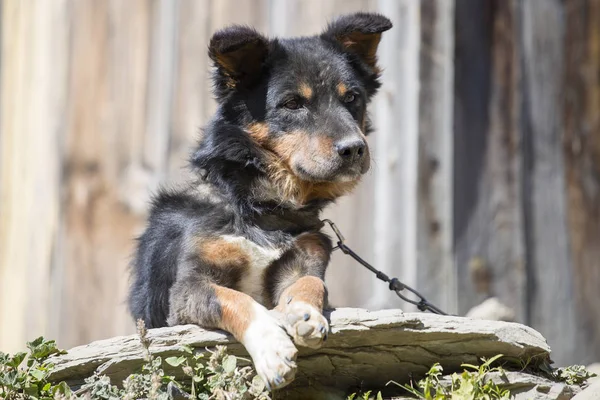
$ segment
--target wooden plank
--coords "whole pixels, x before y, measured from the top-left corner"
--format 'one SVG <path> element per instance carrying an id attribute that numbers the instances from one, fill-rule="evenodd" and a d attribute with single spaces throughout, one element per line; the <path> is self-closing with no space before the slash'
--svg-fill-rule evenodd
<path id="1" fill-rule="evenodd" d="M 168 130 L 161 132 L 154 123 L 158 117 L 152 119 L 147 116 L 149 112 L 158 113 L 156 101 L 163 101 L 161 94 L 157 89 L 158 82 L 162 82 L 158 76 L 159 72 L 157 68 L 149 68 L 153 61 L 160 57 L 158 47 L 152 44 L 156 29 L 151 28 L 152 11 L 147 0 L 139 0 L 124 2 L 114 0 L 109 2 L 108 15 L 110 27 L 112 31 L 103 61 L 108 69 L 110 93 L 107 100 L 114 118 L 119 122 L 114 125 L 116 142 L 111 141 L 110 145 L 116 145 L 118 157 L 113 167 L 114 173 L 119 174 L 117 191 L 118 199 L 126 209 L 134 215 L 145 216 L 148 198 L 148 189 L 155 189 L 160 178 L 164 174 L 165 156 L 154 149 L 164 144 Z M 161 104 L 171 105 L 167 101 Z M 163 114 L 160 119 L 167 119 Z M 169 94 L 163 94 L 167 99 Z"/>
<path id="2" fill-rule="evenodd" d="M 458 279 L 458 313 L 463 314 L 489 296 L 494 295 L 514 310 L 519 321 L 525 321 L 525 258 L 520 181 L 519 82 L 517 1 L 480 2 L 476 0 L 460 0 L 456 5 L 455 99 L 454 124 L 454 239 L 455 257 Z M 457 21 L 472 21 L 468 25 Z"/>
<path id="3" fill-rule="evenodd" d="M 567 218 L 572 269 L 571 270 L 573 285 L 569 294 L 576 302 L 576 314 L 579 323 L 576 328 L 581 333 L 582 337 L 573 359 L 585 364 L 600 359 L 600 308 L 596 305 L 600 304 L 600 214 L 600 117 L 598 112 L 600 105 L 600 2 L 595 0 L 577 0 L 566 3 L 564 44 L 565 76 L 563 96 L 563 115 L 564 120 L 563 137 L 567 201 Z M 562 323 L 562 317 L 557 320 Z"/>
<path id="4" fill-rule="evenodd" d="M 177 48 L 175 45 L 177 32 L 178 1 L 166 0 L 158 0 L 152 3 L 152 10 L 150 23 L 151 47 L 149 57 L 149 68 L 148 91 L 145 138 L 144 143 L 144 164 L 148 166 L 151 173 L 161 179 L 166 177 L 169 155 L 169 140 L 171 125 L 171 111 L 173 96 L 173 77 L 175 72 L 177 58 L 175 52 Z"/>
<path id="5" fill-rule="evenodd" d="M 522 4 L 523 85 L 523 108 L 524 172 L 523 193 L 525 200 L 528 290 L 528 324 L 542 332 L 554 349 L 552 358 L 560 364 L 580 362 L 588 351 L 580 345 L 580 327 L 576 324 L 575 299 L 572 293 L 572 269 L 567 231 L 566 198 L 561 194 L 565 193 L 564 172 L 561 131 L 562 124 L 561 109 L 563 65 L 563 45 L 564 25 L 562 17 L 562 1 L 547 1 L 527 2 Z"/>
<path id="6" fill-rule="evenodd" d="M 148 161 L 146 150 L 155 145 L 141 146 L 140 140 L 162 140 L 149 133 L 146 124 L 146 82 L 149 75 L 146 64 L 153 59 L 149 52 L 151 34 L 149 29 L 152 13 L 159 13 L 159 4 L 140 0 L 133 2 L 114 2 L 76 1 L 70 3 L 73 23 L 71 52 L 67 55 L 70 69 L 69 102 L 65 132 L 62 217 L 63 245 L 60 249 L 64 262 L 64 288 L 62 296 L 59 336 L 63 347 L 132 331 L 133 325 L 126 308 L 126 293 L 128 282 L 127 265 L 134 246 L 133 237 L 143 223 L 143 219 L 129 200 L 132 195 L 129 190 L 131 177 L 125 174 L 129 160 L 147 163 L 157 175 L 162 172 L 153 168 L 165 168 L 161 160 Z M 123 18 L 126 14 L 136 18 Z"/>
<path id="7" fill-rule="evenodd" d="M 171 107 L 172 119 L 171 131 L 169 138 L 169 163 L 168 176 L 169 180 L 179 181 L 189 176 L 186 167 L 191 149 L 196 143 L 201 133 L 200 128 L 206 124 L 214 107 L 211 90 L 209 58 L 207 54 L 208 44 L 213 28 L 211 24 L 211 0 L 179 0 L 176 46 L 176 64 L 174 80 L 173 107 Z"/>
<path id="8" fill-rule="evenodd" d="M 67 46 L 68 20 L 64 1 L 50 3 L 36 4 L 29 2 L 2 2 L 2 57 L 1 93 L 0 180 L 0 304 L 0 326 L 12 328 L 0 330 L 0 349 L 7 351 L 22 349 L 25 341 L 41 334 L 49 334 L 56 291 L 54 261 L 58 230 L 60 159 L 60 142 L 65 102 L 66 64 L 55 54 L 64 52 Z"/>
<path id="9" fill-rule="evenodd" d="M 456 313 L 456 280 L 453 259 L 452 216 L 453 133 L 454 19 L 454 1 L 444 0 L 426 0 L 421 2 L 421 39 L 420 62 L 419 127 L 418 195 L 417 250 L 417 289 L 432 302 L 448 312 Z"/>
<path id="10" fill-rule="evenodd" d="M 383 0 L 378 3 L 378 10 L 392 20 L 394 27 L 383 36 L 380 46 L 380 64 L 384 72 L 382 77 L 383 87 L 374 104 L 374 121 L 377 132 L 373 137 L 374 167 L 374 193 L 376 201 L 374 205 L 374 264 L 380 269 L 412 286 L 416 284 L 417 189 L 419 76 L 420 2 Z M 379 281 L 370 277 L 372 295 L 365 305 L 371 308 L 409 307 L 403 303 Z"/>
<path id="11" fill-rule="evenodd" d="M 326 27 L 328 22 L 337 16 L 344 14 L 360 11 L 371 11 L 375 10 L 376 6 L 373 1 L 365 0 L 330 0 L 325 2 L 318 0 L 289 0 L 285 1 L 269 0 L 269 12 L 270 16 L 269 20 L 270 32 L 273 35 L 288 36 L 306 36 L 318 34 Z"/>
<path id="12" fill-rule="evenodd" d="M 249 25 L 262 32 L 266 32 L 268 28 L 268 0 L 213 0 L 211 3 L 211 27 L 213 31 L 220 29 L 228 25 L 234 24 Z"/>
<path id="13" fill-rule="evenodd" d="M 27 240 L 27 233 L 23 231 L 25 227 L 20 228 L 18 223 L 19 217 L 23 217 L 24 211 L 19 212 L 18 202 L 25 196 L 26 185 L 25 177 L 27 162 L 23 157 L 16 159 L 16 152 L 20 147 L 28 132 L 23 125 L 23 110 L 27 105 L 27 100 L 21 95 L 25 92 L 23 85 L 24 66 L 28 65 L 28 55 L 21 50 L 22 42 L 28 43 L 27 31 L 23 28 L 32 20 L 25 5 L 4 2 L 2 14 L 2 57 L 5 61 L 2 68 L 1 93 L 2 117 L 0 129 L 2 133 L 0 148 L 0 168 L 2 188 L 0 202 L 0 278 L 1 292 L 0 315 L 2 326 L 14 326 L 14 330 L 0 330 L 0 342 L 4 348 L 16 350 L 22 346 L 17 342 L 24 334 L 24 326 L 22 319 L 26 304 L 26 294 L 20 289 L 26 285 L 26 255 L 19 255 L 20 242 Z M 21 101 L 8 102 L 7 93 L 11 93 Z M 21 189 L 20 197 L 17 194 L 16 189 Z M 16 135 L 20 131 L 22 135 Z"/>

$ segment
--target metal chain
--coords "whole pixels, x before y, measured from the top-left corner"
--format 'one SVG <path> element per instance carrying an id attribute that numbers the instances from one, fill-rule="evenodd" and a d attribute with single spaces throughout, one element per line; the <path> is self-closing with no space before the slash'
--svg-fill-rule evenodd
<path id="1" fill-rule="evenodd" d="M 377 278 L 389 284 L 389 289 L 394 292 L 403 300 L 416 306 L 421 311 L 429 311 L 436 314 L 443 315 L 449 315 L 431 303 L 423 296 L 419 292 L 395 278 L 390 278 L 383 272 L 375 268 L 360 257 L 344 243 L 345 239 L 335 223 L 328 219 L 325 219 L 320 222 L 329 224 L 332 230 L 338 238 L 337 245 L 333 250 L 340 249 L 343 253 L 348 255 L 355 259 L 359 263 L 375 274 Z M 414 300 L 407 297 L 400 293 L 402 290 L 407 290 L 420 299 L 418 300 Z"/>

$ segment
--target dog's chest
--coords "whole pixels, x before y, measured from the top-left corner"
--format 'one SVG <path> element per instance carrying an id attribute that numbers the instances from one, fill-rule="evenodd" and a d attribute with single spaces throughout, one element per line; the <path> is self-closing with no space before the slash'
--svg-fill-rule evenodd
<path id="1" fill-rule="evenodd" d="M 245 254 L 247 262 L 246 268 L 243 269 L 238 284 L 238 290 L 249 295 L 262 304 L 264 304 L 264 290 L 265 274 L 267 269 L 272 263 L 280 258 L 286 249 L 282 246 L 278 247 L 270 247 L 262 246 L 246 238 L 239 236 L 227 236 L 221 237 L 226 241 L 236 246 Z"/>

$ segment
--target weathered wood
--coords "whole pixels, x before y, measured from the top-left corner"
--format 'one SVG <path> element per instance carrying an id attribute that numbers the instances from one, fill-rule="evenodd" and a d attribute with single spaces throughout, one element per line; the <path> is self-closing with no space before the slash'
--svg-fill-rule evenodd
<path id="1" fill-rule="evenodd" d="M 600 290 L 600 200 L 600 2 L 596 0 L 577 0 L 568 2 L 565 11 L 566 28 L 564 37 L 565 55 L 565 76 L 563 89 L 564 121 L 563 141 L 564 149 L 567 202 L 568 229 L 572 270 L 572 287 L 568 292 L 576 301 L 576 313 L 581 325 L 579 330 L 583 334 L 578 348 L 586 354 L 580 354 L 582 363 L 600 360 L 600 306 Z"/>
<path id="2" fill-rule="evenodd" d="M 473 21 L 472 25 L 456 22 L 456 101 L 455 112 L 454 229 L 455 255 L 458 278 L 458 312 L 462 314 L 491 295 L 497 296 L 505 304 L 515 310 L 517 321 L 525 321 L 525 255 L 524 251 L 520 177 L 521 165 L 520 151 L 519 108 L 520 97 L 518 51 L 518 8 L 515 0 L 486 2 L 461 0 L 457 2 L 456 21 Z"/>
<path id="3" fill-rule="evenodd" d="M 374 183 L 374 229 L 372 241 L 374 256 L 371 261 L 380 269 L 412 286 L 416 284 L 417 203 L 418 131 L 420 24 L 420 3 L 409 0 L 384 0 L 379 2 L 379 11 L 389 17 L 395 26 L 383 36 L 380 45 L 380 65 L 383 71 L 382 79 L 383 87 L 374 104 L 374 124 L 376 131 L 371 142 L 374 159 L 373 165 Z M 398 306 L 398 298 L 378 281 L 370 277 L 370 283 L 372 294 L 365 306 L 376 309 Z M 410 305 L 402 304 L 407 309 L 411 309 Z"/>
<path id="4" fill-rule="evenodd" d="M 523 194 L 525 221 L 525 241 L 527 253 L 527 290 L 528 324 L 544 333 L 550 344 L 556 347 L 553 357 L 560 365 L 572 360 L 593 361 L 587 356 L 590 350 L 582 346 L 582 327 L 578 320 L 576 310 L 576 299 L 573 295 L 573 275 L 567 225 L 566 189 L 562 146 L 562 99 L 563 51 L 564 21 L 562 17 L 562 1 L 558 0 L 522 2 L 521 33 L 523 62 L 522 81 L 522 103 L 523 179 Z"/>
<path id="5" fill-rule="evenodd" d="M 80 343 L 94 338 L 111 336 L 123 332 L 131 331 L 132 322 L 126 309 L 125 296 L 128 280 L 127 265 L 134 246 L 133 239 L 143 222 L 141 215 L 133 213 L 126 200 L 130 195 L 123 168 L 131 159 L 140 160 L 155 174 L 159 175 L 164 165 L 164 157 L 159 157 L 160 151 L 148 150 L 160 148 L 161 139 L 145 113 L 147 104 L 146 82 L 142 84 L 151 73 L 142 62 L 145 55 L 151 58 L 157 47 L 147 41 L 147 48 L 139 48 L 142 58 L 134 58 L 137 32 L 146 30 L 144 37 L 153 37 L 148 31 L 152 15 L 159 12 L 159 3 L 154 3 L 151 9 L 146 1 L 128 2 L 114 2 L 77 1 L 70 4 L 72 15 L 72 42 L 67 57 L 70 72 L 69 103 L 64 130 L 64 138 L 62 187 L 63 195 L 61 222 L 63 237 L 59 251 L 63 258 L 64 266 L 59 337 L 66 343 Z M 122 110 L 132 110 L 138 117 L 132 121 Z M 124 71 L 130 71 L 129 79 L 124 78 Z M 121 17 L 129 14 L 137 16 L 129 19 Z M 123 120 L 130 120 L 132 124 L 122 124 Z M 152 29 L 162 29 L 160 23 Z M 137 139 L 144 135 L 143 144 Z"/>
<path id="6" fill-rule="evenodd" d="M 444 0 L 427 0 L 421 2 L 421 32 L 420 67 L 418 185 L 417 262 L 415 266 L 419 291 L 431 301 L 451 314 L 456 312 L 456 273 L 453 257 L 452 207 L 453 197 L 452 181 L 453 169 L 453 121 L 454 49 L 454 1 Z"/>
<path id="7" fill-rule="evenodd" d="M 176 64 L 174 80 L 173 105 L 171 109 L 172 124 L 169 139 L 169 178 L 179 182 L 187 177 L 186 167 L 192 145 L 200 138 L 202 125 L 208 120 L 214 107 L 214 101 L 210 95 L 211 91 L 209 59 L 206 50 L 210 36 L 217 27 L 210 12 L 211 0 L 184 0 L 178 2 L 176 46 Z"/>
<path id="8" fill-rule="evenodd" d="M 57 255 L 57 238 L 61 228 L 59 223 L 61 162 L 59 158 L 68 84 L 68 70 L 65 60 L 55 56 L 65 52 L 68 46 L 68 18 L 67 7 L 63 1 L 39 4 L 30 2 L 6 1 L 1 3 L 2 64 L 0 82 L 1 93 L 0 140 L 0 327 L 0 345 L 2 349 L 15 350 L 24 346 L 25 339 L 32 339 L 34 335 L 48 333 L 53 317 L 46 312 L 46 304 L 50 310 L 58 308 L 56 298 L 61 288 L 55 277 L 61 273 L 60 259 Z"/>
<path id="9" fill-rule="evenodd" d="M 318 350 L 304 348 L 299 351 L 296 379 L 285 391 L 293 397 L 308 398 L 302 388 L 311 387 L 319 393 L 342 392 L 354 387 L 373 388 L 384 387 L 388 381 L 407 382 L 410 378 L 423 375 L 435 362 L 439 362 L 447 373 L 457 370 L 462 363 L 479 363 L 479 357 L 489 357 L 504 353 L 506 361 L 525 362 L 533 369 L 548 362 L 549 349 L 543 337 L 533 329 L 518 324 L 495 321 L 482 321 L 456 317 L 447 317 L 418 313 L 403 313 L 398 310 L 390 310 L 371 312 L 359 309 L 337 309 L 330 314 L 331 333 L 325 346 Z M 55 365 L 51 380 L 66 380 L 71 384 L 76 384 L 96 370 L 111 377 L 114 384 L 120 382 L 143 363 L 143 352 L 138 338 L 134 335 L 99 341 L 72 349 L 66 354 L 51 359 Z M 148 330 L 151 354 L 166 357 L 181 353 L 180 346 L 184 344 L 194 347 L 198 352 L 207 352 L 206 348 L 220 344 L 227 344 L 231 354 L 247 356 L 244 348 L 229 336 L 219 332 L 203 330 L 192 325 Z M 167 369 L 165 373 L 173 373 L 172 369 Z"/>

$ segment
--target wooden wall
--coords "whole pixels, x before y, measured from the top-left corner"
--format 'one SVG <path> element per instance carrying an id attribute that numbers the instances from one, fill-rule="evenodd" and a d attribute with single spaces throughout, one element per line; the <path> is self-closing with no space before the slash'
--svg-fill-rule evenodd
<path id="1" fill-rule="evenodd" d="M 340 226 L 352 248 L 378 267 L 416 286 L 442 309 L 463 314 L 492 294 L 514 309 L 519 321 L 530 324 L 547 336 L 559 364 L 600 360 L 600 93 L 600 0 L 127 0 L 52 0 L 0 0 L 0 349 L 13 351 L 38 334 L 54 338 L 64 347 L 133 331 L 124 303 L 128 281 L 127 264 L 134 245 L 133 239 L 143 228 L 149 194 L 161 183 L 184 179 L 186 154 L 215 108 L 210 92 L 206 47 L 212 31 L 231 23 L 249 24 L 270 35 L 306 35 L 319 32 L 328 20 L 340 13 L 361 10 L 380 11 L 394 20 L 395 28 L 385 34 L 379 49 L 384 86 L 372 105 L 375 132 L 370 138 L 375 164 L 358 190 L 325 213 Z M 354 262 L 336 253 L 327 276 L 334 305 L 411 309 Z M 492 277 L 486 285 L 478 280 L 482 275 Z"/>

